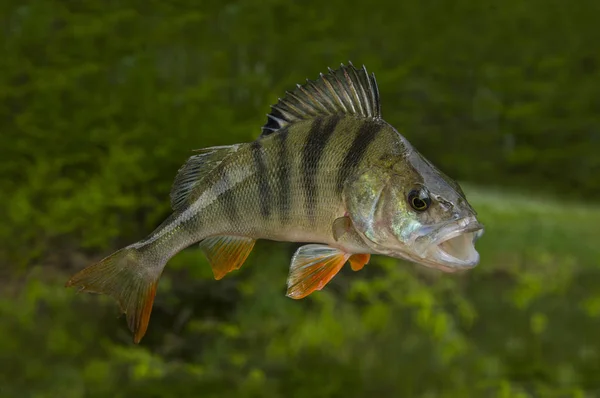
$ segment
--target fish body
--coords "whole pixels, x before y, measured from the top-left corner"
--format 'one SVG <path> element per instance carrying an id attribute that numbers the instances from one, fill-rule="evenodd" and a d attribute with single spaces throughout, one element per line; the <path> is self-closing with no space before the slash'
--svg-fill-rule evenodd
<path id="1" fill-rule="evenodd" d="M 334 245 L 338 244 L 333 237 L 332 228 L 334 220 L 345 215 L 343 195 L 344 184 L 357 168 L 364 164 L 375 161 L 391 148 L 395 148 L 398 153 L 403 150 L 402 143 L 396 139 L 394 130 L 383 121 L 364 120 L 351 116 L 328 116 L 298 123 L 279 133 L 261 137 L 252 143 L 236 146 L 235 155 L 227 158 L 204 180 L 202 187 L 192 194 L 186 207 L 180 212 L 176 212 L 173 219 L 174 225 L 184 225 L 189 228 L 191 241 L 197 241 L 213 234 L 243 236 L 280 241 L 307 242 L 319 242 Z M 368 250 L 361 240 L 357 242 L 363 250 Z"/>
<path id="2" fill-rule="evenodd" d="M 149 236 L 80 271 L 66 284 L 87 291 L 109 294 L 118 300 L 138 343 L 146 331 L 158 280 L 169 258 L 198 241 L 218 280 L 243 264 L 258 239 L 310 243 L 299 248 L 292 258 L 287 296 L 299 299 L 321 288 L 348 262 L 354 270 L 360 270 L 368 261 L 372 253 L 405 259 L 449 272 L 474 267 L 480 259 L 473 245 L 483 230 L 459 185 L 426 160 L 398 131 L 381 117 L 377 85 L 374 76 L 349 64 L 298 87 L 274 105 L 260 136 L 253 142 L 203 149 L 189 159 L 178 172 L 171 193 L 172 214 Z"/>

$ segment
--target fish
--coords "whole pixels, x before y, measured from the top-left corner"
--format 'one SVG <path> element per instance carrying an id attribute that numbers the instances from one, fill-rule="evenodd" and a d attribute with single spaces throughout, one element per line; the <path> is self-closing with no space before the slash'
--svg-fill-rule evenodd
<path id="1" fill-rule="evenodd" d="M 68 280 L 66 287 L 77 287 L 82 291 L 109 295 L 117 301 L 137 345 L 147 331 L 159 279 L 168 261 L 185 248 L 197 243 L 210 265 L 216 280 L 241 267 L 259 239 L 302 244 L 291 257 L 286 295 L 293 299 L 301 299 L 325 287 L 347 262 L 355 272 L 369 263 L 372 254 L 401 259 L 445 272 L 473 269 L 481 260 L 474 244 L 485 230 L 460 185 L 420 154 L 398 130 L 382 118 L 379 90 L 374 74 L 369 74 L 365 66 L 357 68 L 350 62 L 295 87 L 273 105 L 257 139 L 251 142 L 200 149 L 183 164 L 175 176 L 170 195 L 172 213 L 148 236 L 81 270 Z"/>

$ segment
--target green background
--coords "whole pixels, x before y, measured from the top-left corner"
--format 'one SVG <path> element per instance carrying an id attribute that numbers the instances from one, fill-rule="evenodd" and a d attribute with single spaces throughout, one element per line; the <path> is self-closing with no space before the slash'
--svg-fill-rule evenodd
<path id="1" fill-rule="evenodd" d="M 599 2 L 595 0 L 413 1 L 199 1 L 1 0 L 0 11 L 0 397 L 516 397 L 600 397 L 600 99 Z M 148 335 L 135 346 L 114 301 L 102 296 L 80 295 L 63 287 L 70 274 L 147 234 L 169 214 L 168 195 L 174 174 L 195 148 L 249 141 L 257 137 L 270 105 L 296 84 L 349 60 L 375 73 L 380 86 L 383 116 L 443 171 L 462 182 L 487 231 L 478 244 L 482 260 L 477 269 L 453 276 L 378 255 L 358 274 L 346 268 L 322 291 L 298 302 L 284 297 L 290 256 L 299 245 L 261 241 L 241 270 L 215 282 L 209 266 L 196 248 L 185 250 L 169 263 L 161 280 Z"/>

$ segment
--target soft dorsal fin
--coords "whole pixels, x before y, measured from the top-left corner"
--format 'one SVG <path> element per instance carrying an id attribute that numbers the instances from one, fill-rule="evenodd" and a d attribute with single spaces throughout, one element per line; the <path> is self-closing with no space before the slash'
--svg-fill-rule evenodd
<path id="1" fill-rule="evenodd" d="M 303 85 L 298 84 L 296 89 L 291 92 L 286 92 L 285 98 L 280 98 L 277 104 L 273 105 L 266 124 L 262 128 L 262 135 L 268 135 L 296 121 L 311 119 L 315 117 L 342 113 L 377 119 L 381 118 L 378 88 L 374 74 L 369 75 L 365 67 L 357 69 L 350 62 L 348 66 L 341 64 L 340 68 L 333 70 L 329 68 L 329 73 L 325 75 L 321 73 L 319 78 L 314 81 L 309 80 Z"/>
<path id="2" fill-rule="evenodd" d="M 236 144 L 228 146 L 216 146 L 197 150 L 199 153 L 189 158 L 183 166 L 179 170 L 173 183 L 170 195 L 172 209 L 177 210 L 188 203 L 186 199 L 198 184 L 211 171 L 216 167 L 229 155 L 237 151 L 242 144 Z"/>

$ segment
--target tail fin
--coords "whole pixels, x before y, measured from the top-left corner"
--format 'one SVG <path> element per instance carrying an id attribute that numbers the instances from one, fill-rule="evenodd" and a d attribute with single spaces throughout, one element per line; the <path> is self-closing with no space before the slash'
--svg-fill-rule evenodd
<path id="1" fill-rule="evenodd" d="M 154 266 L 147 267 L 141 262 L 142 256 L 139 250 L 133 247 L 126 247 L 116 252 L 97 263 L 89 266 L 73 276 L 66 284 L 67 287 L 76 286 L 80 287 L 80 291 L 105 294 L 109 295 L 118 301 L 122 311 L 126 316 L 129 328 L 134 335 L 134 342 L 138 344 L 146 332 L 151 313 L 157 285 L 161 272 Z"/>

